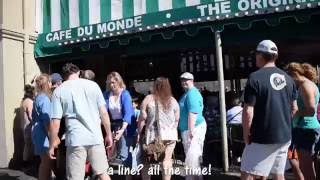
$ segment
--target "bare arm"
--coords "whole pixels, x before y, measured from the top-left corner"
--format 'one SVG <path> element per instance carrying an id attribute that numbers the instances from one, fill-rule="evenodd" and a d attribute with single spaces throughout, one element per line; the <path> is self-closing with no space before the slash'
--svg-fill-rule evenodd
<path id="1" fill-rule="evenodd" d="M 50 122 L 50 123 L 48 126 L 49 144 L 49 147 L 48 154 L 51 159 L 55 159 L 54 154 L 54 149 L 57 148 L 60 143 L 60 140 L 58 136 L 58 131 L 59 133 L 61 119 L 53 119 Z"/>
<path id="2" fill-rule="evenodd" d="M 128 127 L 128 123 L 123 121 L 122 124 L 121 130 L 120 128 L 119 130 L 115 132 L 115 137 L 113 139 L 117 141 L 119 141 L 127 127 Z"/>
<path id="3" fill-rule="evenodd" d="M 179 123 L 180 115 L 180 110 L 179 105 L 176 101 L 175 99 L 174 102 L 176 108 L 175 109 L 175 113 L 174 111 L 175 115 L 175 127 L 177 128 Z"/>
<path id="4" fill-rule="evenodd" d="M 121 130 L 124 131 L 126 131 L 124 130 L 128 127 L 128 123 L 127 122 L 123 122 L 122 125 Z"/>
<path id="5" fill-rule="evenodd" d="M 105 106 L 100 106 L 99 108 L 100 116 L 102 120 L 102 123 L 104 127 L 106 134 L 105 140 L 107 147 L 111 147 L 112 145 L 112 135 L 111 131 L 110 120 L 108 112 L 106 110 Z"/>
<path id="6" fill-rule="evenodd" d="M 247 105 L 249 104 L 245 104 L 243 110 L 242 119 L 243 135 L 244 140 L 246 144 L 250 144 L 250 131 L 252 123 L 252 121 L 254 113 L 254 107 L 252 106 Z"/>
<path id="7" fill-rule="evenodd" d="M 140 141 L 140 137 L 142 133 L 143 127 L 145 126 L 146 122 L 145 122 L 147 118 L 147 112 L 146 110 L 147 106 L 151 100 L 152 99 L 151 95 L 147 95 L 149 96 L 146 96 L 142 103 L 140 107 L 140 114 L 138 120 L 139 118 L 138 123 L 138 130 L 137 143 L 141 142 Z"/>
<path id="8" fill-rule="evenodd" d="M 119 140 L 122 136 L 128 125 L 128 123 L 124 121 L 123 121 L 121 129 L 120 129 L 117 131 L 116 131 L 114 139 L 117 141 L 119 141 Z"/>
<path id="9" fill-rule="evenodd" d="M 304 108 L 299 110 L 296 114 L 298 116 L 302 117 L 309 116 L 313 116 L 316 112 L 316 106 L 315 108 L 316 100 L 315 96 L 316 97 L 314 88 L 309 84 L 305 83 L 300 87 L 300 89 L 299 90 L 302 97 L 302 98 L 304 104 Z"/>
<path id="10" fill-rule="evenodd" d="M 142 132 L 142 130 L 145 125 L 145 121 L 147 117 L 147 111 L 146 113 L 147 104 L 149 103 L 150 99 L 150 95 L 146 97 L 145 98 L 142 103 L 140 109 L 140 115 L 138 119 L 139 119 L 138 122 L 138 134 L 140 135 Z"/>
<path id="11" fill-rule="evenodd" d="M 293 102 L 292 100 L 291 109 L 292 112 L 291 113 L 292 117 L 294 117 L 298 111 L 297 101 L 295 99 Z"/>
<path id="12" fill-rule="evenodd" d="M 26 111 L 29 121 L 32 121 L 32 115 L 33 105 L 33 101 L 31 100 L 26 102 L 28 103 L 27 104 Z"/>
<path id="13" fill-rule="evenodd" d="M 56 138 L 58 138 L 58 134 L 60 127 L 61 119 L 52 119 L 49 125 L 49 132 L 50 146 L 54 147 L 54 141 L 52 141 Z"/>

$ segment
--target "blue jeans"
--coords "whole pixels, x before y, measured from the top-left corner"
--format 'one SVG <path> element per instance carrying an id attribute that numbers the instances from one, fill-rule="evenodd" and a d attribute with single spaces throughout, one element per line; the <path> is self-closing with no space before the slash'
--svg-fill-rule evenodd
<path id="1" fill-rule="evenodd" d="M 131 159 L 132 159 L 129 153 L 130 147 L 133 145 L 134 137 L 130 137 L 126 135 L 123 135 L 120 139 L 118 144 L 118 148 L 116 149 L 120 150 L 118 152 L 118 159 L 120 159 L 126 167 L 127 166 L 131 166 Z"/>

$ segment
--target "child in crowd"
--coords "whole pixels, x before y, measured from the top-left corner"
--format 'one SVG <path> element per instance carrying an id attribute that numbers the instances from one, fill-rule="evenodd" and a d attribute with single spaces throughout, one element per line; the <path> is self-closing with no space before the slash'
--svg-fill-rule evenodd
<path id="1" fill-rule="evenodd" d="M 135 97 L 133 97 L 132 100 L 132 105 L 134 109 L 134 113 L 132 117 L 131 123 L 128 127 L 128 132 L 130 135 L 130 140 L 132 140 L 132 142 L 129 148 L 129 159 L 130 165 L 128 164 L 129 167 L 134 169 L 138 168 L 137 167 L 141 162 L 140 153 L 134 148 L 138 148 L 137 145 L 136 138 L 137 140 L 138 128 L 137 130 L 138 119 L 140 114 L 140 110 L 138 109 L 140 105 L 140 101 L 139 98 Z M 126 176 L 126 180 L 130 180 L 135 179 L 134 176 L 128 175 Z"/>
<path id="2" fill-rule="evenodd" d="M 140 106 L 139 98 L 135 97 L 132 99 L 132 103 L 134 110 L 134 121 L 131 122 L 135 124 L 135 127 L 137 127 L 136 124 L 137 126 L 139 116 L 140 114 L 139 106 Z M 137 129 L 135 135 L 136 136 L 137 134 Z"/>
<path id="3" fill-rule="evenodd" d="M 137 143 L 136 141 L 138 132 L 137 126 L 140 114 L 140 112 L 139 107 L 141 103 L 140 104 L 140 99 L 136 97 L 133 97 L 132 100 L 132 105 L 134 109 L 134 113 L 132 117 L 131 125 L 128 127 L 129 132 L 133 132 L 131 133 L 133 141 L 131 148 L 130 146 L 130 151 L 131 153 L 132 149 L 134 149 Z"/>

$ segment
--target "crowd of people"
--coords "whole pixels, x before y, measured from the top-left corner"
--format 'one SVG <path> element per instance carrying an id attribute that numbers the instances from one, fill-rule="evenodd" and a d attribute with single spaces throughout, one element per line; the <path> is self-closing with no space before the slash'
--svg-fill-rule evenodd
<path id="1" fill-rule="evenodd" d="M 51 75 L 41 74 L 35 80 L 35 88 L 27 84 L 25 94 L 21 105 L 25 132 L 25 161 L 32 160 L 32 154 L 39 156 L 41 160 L 37 177 L 41 180 L 50 179 L 51 173 L 55 171 L 55 160 L 57 156 L 56 149 L 61 146 L 61 142 L 65 140 L 66 152 L 66 175 L 65 179 L 83 179 L 85 175 L 85 164 L 88 159 L 94 175 L 101 179 L 110 179 L 110 176 L 106 173 L 109 166 L 108 161 L 116 162 L 130 168 L 132 162 L 131 149 L 139 145 L 147 146 L 157 139 L 164 143 L 163 158 L 158 160 L 164 169 L 170 169 L 173 163 L 172 158 L 178 137 L 178 127 L 181 131 L 186 157 L 186 167 L 200 167 L 206 128 L 205 120 L 202 115 L 203 107 L 203 99 L 198 89 L 194 87 L 194 78 L 192 74 L 187 72 L 181 75 L 181 84 L 185 92 L 179 103 L 172 95 L 171 86 L 168 78 L 160 77 L 155 80 L 152 92 L 143 99 L 141 106 L 137 96 L 132 98 L 119 72 L 110 72 L 106 79 L 106 89 L 103 93 L 98 85 L 94 80 L 94 73 L 89 70 L 81 71 L 76 65 L 69 63 L 62 67 L 63 79 L 57 72 Z M 151 163 L 142 156 L 140 161 L 144 164 L 143 172 L 148 169 Z M 163 179 L 171 179 L 171 173 L 163 173 Z M 143 173 L 142 179 L 150 179 L 147 173 Z M 187 179 L 198 179 L 198 176 L 191 176 Z M 130 174 L 125 178 L 130 179 Z"/>
<path id="2" fill-rule="evenodd" d="M 56 72 L 50 76 L 46 74 L 39 75 L 35 80 L 35 88 L 30 85 L 25 85 L 25 94 L 21 104 L 21 116 L 25 143 L 23 157 L 24 161 L 31 162 L 34 154 L 40 157 L 41 161 L 37 177 L 41 180 L 48 180 L 55 169 L 56 150 L 64 140 L 66 148 L 65 158 L 66 179 L 75 180 L 84 179 L 86 161 L 90 162 L 93 174 L 102 180 L 111 179 L 107 172 L 110 161 L 132 168 L 133 161 L 144 163 L 142 171 L 142 179 L 149 180 L 148 168 L 152 163 L 147 153 L 152 145 L 158 146 L 162 153 L 156 159 L 163 169 L 162 179 L 167 180 L 171 179 L 171 174 L 165 170 L 173 167 L 172 159 L 180 130 L 185 157 L 184 163 L 186 167 L 193 169 L 201 168 L 203 151 L 207 128 L 206 117 L 204 112 L 204 100 L 199 90 L 195 87 L 193 74 L 186 72 L 179 77 L 184 93 L 178 101 L 173 97 L 169 79 L 165 77 L 159 77 L 155 79 L 152 91 L 140 102 L 140 97 L 135 97 L 127 89 L 123 79 L 118 72 L 110 72 L 106 78 L 106 90 L 102 91 L 95 81 L 95 73 L 90 70 L 81 70 L 75 65 L 67 62 L 62 69 L 62 76 Z M 288 157 L 298 179 L 314 180 L 316 176 L 314 165 L 314 158 L 320 147 L 319 139 L 320 131 L 320 125 L 317 116 L 317 108 L 320 95 L 317 85 L 317 74 L 314 67 L 306 63 L 289 63 L 284 71 L 274 65 L 278 57 L 278 48 L 271 40 L 264 40 L 256 48 L 256 64 L 259 70 L 250 74 L 245 89 L 242 104 L 239 97 L 232 95 L 227 97 L 227 121 L 229 126 L 242 127 L 243 132 L 244 150 L 238 155 L 241 160 L 241 178 L 250 180 L 259 177 L 266 179 L 270 174 L 274 174 L 274 179 L 284 179 L 285 166 Z M 139 146 L 143 155 L 139 157 L 131 155 L 132 149 Z M 187 180 L 203 179 L 200 173 L 185 176 Z M 127 175 L 125 179 L 131 179 L 131 175 Z"/>

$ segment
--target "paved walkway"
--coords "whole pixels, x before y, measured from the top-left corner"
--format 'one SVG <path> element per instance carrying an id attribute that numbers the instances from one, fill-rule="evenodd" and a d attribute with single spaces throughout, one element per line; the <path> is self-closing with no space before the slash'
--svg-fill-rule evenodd
<path id="1" fill-rule="evenodd" d="M 27 175 L 21 171 L 5 169 L 0 169 L 0 180 L 36 180 L 36 178 L 32 177 Z"/>
<path id="2" fill-rule="evenodd" d="M 0 169 L 0 180 L 36 180 L 36 178 L 32 177 L 27 175 L 21 171 L 6 169 Z M 238 180 L 239 178 L 237 174 L 226 174 L 218 173 L 219 172 L 215 173 L 211 176 L 209 176 L 205 177 L 205 180 L 217 179 L 218 180 Z M 115 175 L 111 177 L 112 179 L 113 180 L 125 180 L 125 177 L 123 176 Z M 184 178 L 179 176 L 175 176 L 171 179 L 176 180 L 184 180 Z M 153 179 L 151 180 L 159 180 L 161 179 L 160 176 L 156 176 L 151 178 Z"/>

